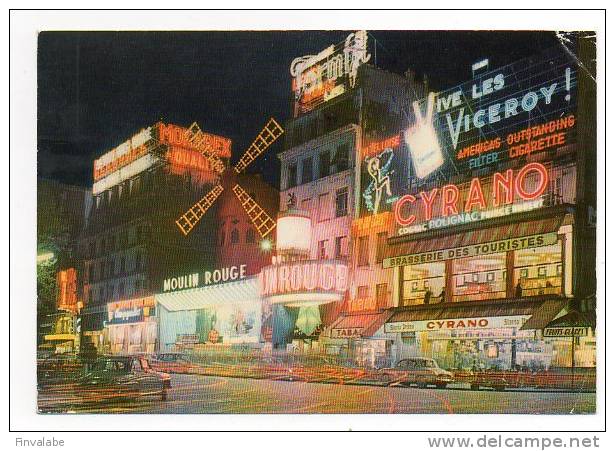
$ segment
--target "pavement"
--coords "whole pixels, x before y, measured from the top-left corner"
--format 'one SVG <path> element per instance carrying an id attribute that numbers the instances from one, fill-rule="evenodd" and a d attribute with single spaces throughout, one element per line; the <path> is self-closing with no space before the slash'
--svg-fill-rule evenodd
<path id="1" fill-rule="evenodd" d="M 445 413 L 556 414 L 585 414 L 596 413 L 595 393 L 576 392 L 512 391 L 499 392 L 488 389 L 473 391 L 455 385 L 446 389 L 417 388 L 396 386 L 390 387 L 363 385 L 309 383 L 305 382 L 196 375 L 173 374 L 167 400 L 163 401 L 159 398 L 107 402 L 75 409 L 70 413 L 187 413 L 285 413 L 403 413 L 424 414 Z"/>

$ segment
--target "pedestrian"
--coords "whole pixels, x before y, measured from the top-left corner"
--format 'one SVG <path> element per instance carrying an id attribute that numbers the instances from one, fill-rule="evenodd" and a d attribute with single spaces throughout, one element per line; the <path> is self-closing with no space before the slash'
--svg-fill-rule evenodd
<path id="1" fill-rule="evenodd" d="M 424 298 L 424 304 L 426 304 L 426 305 L 430 303 L 431 298 L 433 294 L 430 288 L 429 287 L 425 293 Z"/>

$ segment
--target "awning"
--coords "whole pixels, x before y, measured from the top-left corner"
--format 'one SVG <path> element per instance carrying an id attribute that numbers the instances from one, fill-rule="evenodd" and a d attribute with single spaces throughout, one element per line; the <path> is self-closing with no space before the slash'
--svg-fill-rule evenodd
<path id="1" fill-rule="evenodd" d="M 330 326 L 331 338 L 348 338 L 371 337 L 387 320 L 393 313 L 389 311 L 378 313 L 371 313 L 351 315 L 346 315 L 339 318 Z"/>
<path id="2" fill-rule="evenodd" d="M 545 325 L 545 328 L 562 327 L 590 327 L 595 329 L 596 325 L 596 312 L 579 312 L 575 310 L 560 317 L 556 318 Z"/>
<path id="3" fill-rule="evenodd" d="M 255 277 L 246 279 L 222 284 L 155 295 L 155 301 L 169 311 L 180 311 L 206 309 L 215 307 L 221 304 L 227 304 L 241 302 L 260 302 L 258 279 Z"/>
<path id="4" fill-rule="evenodd" d="M 420 306 L 405 307 L 393 314 L 386 323 L 400 322 L 466 318 L 509 316 L 531 316 L 546 302 L 552 300 L 541 297 L 538 298 L 532 298 L 510 299 L 495 301 L 472 301 L 455 304 L 456 303 L 449 303 Z"/>
<path id="5" fill-rule="evenodd" d="M 455 234 L 445 235 L 435 232 L 439 236 L 431 238 L 412 240 L 412 235 L 408 236 L 408 241 L 388 246 L 386 257 L 395 257 L 404 255 L 419 254 L 424 252 L 455 248 L 460 247 L 477 244 L 548 233 L 557 231 L 562 223 L 564 216 L 558 216 L 550 218 L 538 220 L 514 223 L 495 227 L 483 228 L 468 232 Z"/>
<path id="6" fill-rule="evenodd" d="M 568 300 L 564 299 L 552 299 L 544 302 L 523 325 L 520 330 L 540 330 L 545 328 L 549 322 L 553 320 L 568 304 Z"/>

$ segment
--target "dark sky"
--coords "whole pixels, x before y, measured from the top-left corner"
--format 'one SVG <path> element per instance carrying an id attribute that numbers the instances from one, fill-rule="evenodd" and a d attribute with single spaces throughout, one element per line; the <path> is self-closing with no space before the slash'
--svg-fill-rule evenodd
<path id="1" fill-rule="evenodd" d="M 271 115 L 283 123 L 290 118 L 291 98 L 289 65 L 294 57 L 313 54 L 344 39 L 349 31 L 303 32 L 46 32 L 39 34 L 38 66 L 38 176 L 66 183 L 91 187 L 93 159 L 129 138 L 139 130 L 160 120 L 186 126 L 196 120 L 203 130 L 229 137 L 233 140 L 233 158 L 238 159 Z M 369 31 L 377 43 L 371 62 L 384 69 L 401 74 L 410 67 L 420 76 L 426 74 L 433 90 L 445 89 L 470 78 L 470 64 L 487 56 L 493 69 L 558 44 L 555 34 L 544 32 L 408 32 Z M 269 182 L 277 186 L 279 167 L 275 153 L 282 148 L 277 142 L 251 169 L 262 173 Z"/>

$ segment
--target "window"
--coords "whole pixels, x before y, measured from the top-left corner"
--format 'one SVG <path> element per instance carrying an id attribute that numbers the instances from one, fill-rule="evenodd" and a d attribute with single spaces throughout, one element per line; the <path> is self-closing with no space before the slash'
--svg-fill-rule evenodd
<path id="1" fill-rule="evenodd" d="M 515 257 L 513 282 L 515 287 L 515 296 L 532 296 L 544 294 L 561 294 L 563 285 L 562 264 L 562 243 L 559 241 L 552 245 L 520 250 L 515 252 Z"/>
<path id="2" fill-rule="evenodd" d="M 387 240 L 387 232 L 382 232 L 377 234 L 377 242 L 376 257 L 376 261 L 377 263 L 381 263 L 383 261 L 386 250 Z"/>
<path id="3" fill-rule="evenodd" d="M 311 157 L 304 159 L 302 162 L 302 175 L 301 180 L 303 185 L 304 184 L 310 182 L 313 180 L 313 173 L 312 158 Z"/>
<path id="4" fill-rule="evenodd" d="M 379 309 L 387 307 L 388 287 L 387 283 L 383 283 L 381 284 L 377 284 L 376 287 L 376 304 Z"/>
<path id="5" fill-rule="evenodd" d="M 297 164 L 293 164 L 289 166 L 288 171 L 287 188 L 291 188 L 296 186 L 297 184 Z"/>
<path id="6" fill-rule="evenodd" d="M 445 282 L 445 262 L 430 263 L 411 265 L 403 267 L 402 274 L 402 306 L 413 305 L 428 304 L 442 302 L 442 294 L 444 290 Z"/>
<path id="7" fill-rule="evenodd" d="M 237 228 L 235 228 L 231 231 L 230 240 L 231 244 L 235 244 L 239 243 L 240 240 L 239 236 L 239 232 Z"/>
<path id="8" fill-rule="evenodd" d="M 357 265 L 360 266 L 365 266 L 369 265 L 369 236 L 361 236 L 358 240 L 358 249 L 357 256 L 358 254 Z"/>
<path id="9" fill-rule="evenodd" d="M 340 217 L 347 216 L 348 212 L 347 210 L 348 202 L 348 188 L 344 187 L 336 191 L 336 217 Z"/>
<path id="10" fill-rule="evenodd" d="M 248 228 L 246 232 L 246 243 L 255 243 L 255 234 L 253 229 L 252 228 Z"/>
<path id="11" fill-rule="evenodd" d="M 335 242 L 335 258 L 343 258 L 347 256 L 347 249 L 348 237 L 346 236 L 339 236 L 341 237 L 336 237 Z"/>
<path id="12" fill-rule="evenodd" d="M 363 299 L 367 298 L 369 294 L 369 290 L 367 285 L 361 285 L 363 286 L 358 286 L 357 291 L 357 298 L 359 299 Z"/>
<path id="13" fill-rule="evenodd" d="M 126 258 L 123 256 L 122 255 L 120 262 L 120 274 L 124 274 L 126 271 Z"/>
<path id="14" fill-rule="evenodd" d="M 328 240 L 323 240 L 318 242 L 318 258 L 322 260 L 327 259 L 327 255 L 326 248 Z"/>
<path id="15" fill-rule="evenodd" d="M 328 208 L 328 193 L 323 193 L 325 194 L 320 194 L 318 200 L 318 222 L 321 222 L 329 219 Z"/>
<path id="16" fill-rule="evenodd" d="M 119 283 L 118 290 L 118 297 L 120 300 L 124 297 L 125 291 L 125 285 L 123 281 Z"/>
<path id="17" fill-rule="evenodd" d="M 321 152 L 319 156 L 319 177 L 321 178 L 326 177 L 330 175 L 330 170 L 331 162 L 330 153 L 327 149 L 327 151 Z"/>
<path id="18" fill-rule="evenodd" d="M 467 301 L 502 298 L 506 297 L 506 279 L 504 273 L 506 269 L 506 253 L 489 254 L 481 258 L 467 258 L 454 260 L 452 267 L 452 277 L 454 278 L 453 289 L 453 301 Z"/>
<path id="19" fill-rule="evenodd" d="M 142 257 L 140 253 L 137 253 L 135 260 L 135 270 L 139 271 L 141 268 L 142 261 Z"/>
<path id="20" fill-rule="evenodd" d="M 311 207 L 311 198 L 306 198 L 301 201 L 301 210 L 304 211 L 309 211 Z"/>
<path id="21" fill-rule="evenodd" d="M 340 172 L 349 169 L 349 145 L 346 143 L 337 146 L 334 159 L 335 168 L 336 172 Z"/>

